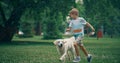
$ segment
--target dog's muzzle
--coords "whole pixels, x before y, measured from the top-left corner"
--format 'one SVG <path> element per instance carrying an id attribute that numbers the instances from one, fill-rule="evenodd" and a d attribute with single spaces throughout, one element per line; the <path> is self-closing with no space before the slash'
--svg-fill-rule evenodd
<path id="1" fill-rule="evenodd" d="M 58 42 L 58 46 L 61 47 L 63 46 L 63 43 L 62 42 Z"/>
<path id="2" fill-rule="evenodd" d="M 57 45 L 60 47 L 61 47 L 64 45 L 62 44 Z"/>

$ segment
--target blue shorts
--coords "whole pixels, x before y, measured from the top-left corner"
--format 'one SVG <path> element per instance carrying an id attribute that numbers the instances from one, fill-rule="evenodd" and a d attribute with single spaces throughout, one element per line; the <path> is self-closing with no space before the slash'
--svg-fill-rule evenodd
<path id="1" fill-rule="evenodd" d="M 74 34 L 75 39 L 76 41 L 79 45 L 83 45 L 82 41 L 83 39 L 83 35 L 81 34 Z"/>

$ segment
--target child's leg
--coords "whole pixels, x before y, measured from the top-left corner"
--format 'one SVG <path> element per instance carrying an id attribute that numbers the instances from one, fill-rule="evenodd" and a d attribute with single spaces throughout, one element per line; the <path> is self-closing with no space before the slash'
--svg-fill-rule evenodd
<path id="1" fill-rule="evenodd" d="M 84 37 L 78 36 L 78 39 L 76 40 L 78 45 L 84 53 L 87 57 L 88 55 L 88 53 L 82 42 L 83 38 Z"/>
<path id="2" fill-rule="evenodd" d="M 90 63 L 92 58 L 93 57 L 89 54 L 88 53 L 82 42 L 83 38 L 84 37 L 79 36 L 76 41 L 77 41 L 78 46 L 79 46 L 87 57 L 88 62 Z"/>
<path id="3" fill-rule="evenodd" d="M 76 56 L 80 56 L 78 47 L 77 43 L 74 43 L 75 50 L 76 52 Z"/>
<path id="4" fill-rule="evenodd" d="M 92 58 L 91 54 L 88 54 L 88 53 L 86 49 L 83 44 L 79 44 L 79 46 L 87 57 L 87 61 L 90 63 Z"/>
<path id="5" fill-rule="evenodd" d="M 72 61 L 75 62 L 79 62 L 80 60 L 80 56 L 78 46 L 79 34 L 78 35 L 74 35 L 76 42 L 74 42 L 75 51 L 76 53 L 76 58 Z"/>
<path id="6" fill-rule="evenodd" d="M 75 62 L 79 62 L 80 60 L 80 56 L 78 47 L 77 43 L 74 43 L 75 50 L 76 54 L 76 58 L 72 61 Z"/>
<path id="7" fill-rule="evenodd" d="M 82 50 L 87 57 L 88 55 L 88 53 L 86 49 L 83 44 L 80 44 L 79 46 Z"/>

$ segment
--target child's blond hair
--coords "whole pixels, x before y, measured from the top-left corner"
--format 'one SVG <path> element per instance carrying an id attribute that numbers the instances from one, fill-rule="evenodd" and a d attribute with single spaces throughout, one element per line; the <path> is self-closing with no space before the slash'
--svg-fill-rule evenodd
<path id="1" fill-rule="evenodd" d="M 78 16 L 79 14 L 79 13 L 78 9 L 74 8 L 68 13 L 70 14 L 74 14 Z"/>

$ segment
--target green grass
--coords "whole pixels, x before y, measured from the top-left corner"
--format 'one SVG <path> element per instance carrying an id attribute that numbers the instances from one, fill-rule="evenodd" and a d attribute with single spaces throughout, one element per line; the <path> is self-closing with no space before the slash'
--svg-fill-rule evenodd
<path id="1" fill-rule="evenodd" d="M 40 40 L 40 37 L 35 37 L 33 38 L 21 38 L 23 39 L 15 38 L 13 39 L 13 43 L 9 44 L 1 44 L 0 47 L 0 63 L 62 63 L 59 60 L 59 56 L 55 46 L 54 46 L 52 42 L 55 40 Z M 84 40 L 84 44 L 86 48 L 93 56 L 92 63 L 120 63 L 120 59 L 119 61 L 120 55 L 120 39 L 118 38 L 112 38 L 114 39 L 108 38 L 103 38 L 98 40 L 95 38 L 90 38 L 86 37 Z M 86 57 L 85 56 L 81 50 L 80 49 L 81 59 L 80 63 L 87 63 Z M 67 61 L 67 63 L 72 63 L 72 59 L 71 61 Z"/>

